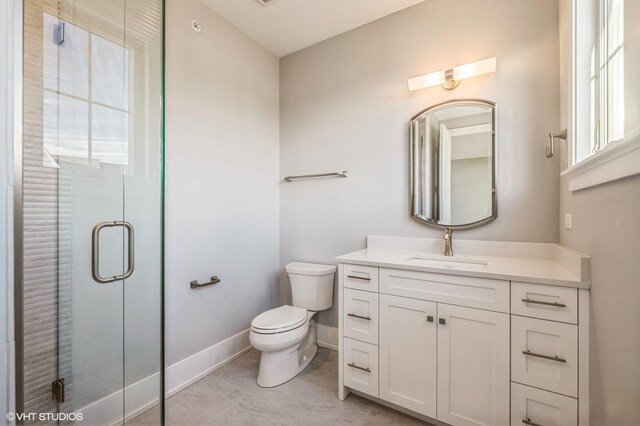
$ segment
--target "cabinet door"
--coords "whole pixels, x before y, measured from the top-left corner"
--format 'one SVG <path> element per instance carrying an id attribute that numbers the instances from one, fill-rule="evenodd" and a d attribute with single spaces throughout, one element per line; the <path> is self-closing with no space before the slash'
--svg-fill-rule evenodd
<path id="1" fill-rule="evenodd" d="M 442 304 L 438 304 L 438 359 L 437 374 L 438 420 L 458 426 L 477 425 L 509 425 L 510 388 L 509 367 L 510 350 L 509 315 L 505 314 Z"/>
<path id="2" fill-rule="evenodd" d="M 380 372 L 380 398 L 416 412 L 436 418 L 436 322 L 437 305 L 432 302 L 386 295 L 380 295 L 380 344 L 379 348 Z"/>

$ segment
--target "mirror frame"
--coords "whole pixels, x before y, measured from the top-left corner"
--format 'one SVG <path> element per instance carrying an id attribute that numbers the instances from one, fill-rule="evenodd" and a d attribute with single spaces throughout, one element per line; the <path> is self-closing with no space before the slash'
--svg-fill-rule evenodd
<path id="1" fill-rule="evenodd" d="M 410 208 L 411 218 L 423 224 L 442 229 L 450 229 L 454 230 L 469 229 L 481 226 L 494 221 L 498 216 L 498 207 L 496 183 L 497 156 L 497 122 L 496 103 L 488 100 L 471 98 L 469 99 L 456 99 L 447 101 L 433 105 L 421 111 L 412 117 L 409 122 L 409 161 L 410 189 L 409 193 L 410 197 Z M 453 225 L 446 225 L 425 217 L 418 214 L 415 203 L 415 185 L 414 178 L 415 174 L 414 165 L 414 121 L 426 113 L 440 109 L 446 106 L 454 106 L 457 105 L 475 105 L 487 107 L 491 109 L 492 117 L 492 215 L 475 222 L 465 224 Z"/>

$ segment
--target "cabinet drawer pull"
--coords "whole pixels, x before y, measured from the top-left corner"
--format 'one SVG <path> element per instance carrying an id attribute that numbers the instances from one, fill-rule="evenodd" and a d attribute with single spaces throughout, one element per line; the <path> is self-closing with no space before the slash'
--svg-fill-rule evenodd
<path id="1" fill-rule="evenodd" d="M 368 373 L 372 373 L 371 372 L 370 368 L 366 367 L 368 368 L 358 366 L 353 363 L 349 363 L 348 366 L 359 370 L 364 371 Z"/>
<path id="2" fill-rule="evenodd" d="M 351 317 L 352 317 L 364 320 L 371 321 L 371 318 L 367 316 L 361 316 L 356 314 L 350 313 L 346 314 Z"/>
<path id="3" fill-rule="evenodd" d="M 538 423 L 533 422 L 529 419 L 523 419 L 522 422 L 523 423 L 530 426 L 543 426 Z"/>
<path id="4" fill-rule="evenodd" d="M 528 351 L 521 351 L 524 355 L 536 357 L 554 361 L 564 363 L 568 362 L 564 359 L 560 358 L 557 356 L 551 356 L 539 354 Z"/>
<path id="5" fill-rule="evenodd" d="M 556 307 L 565 308 L 566 306 L 565 304 L 554 302 L 549 302 L 537 301 L 525 298 L 526 299 L 522 299 L 522 302 L 533 304 L 537 304 L 541 305 L 552 306 Z"/>
<path id="6" fill-rule="evenodd" d="M 355 279 L 360 280 L 367 281 L 371 281 L 371 278 L 365 277 L 354 276 L 352 275 L 348 275 L 347 278 Z"/>
<path id="7" fill-rule="evenodd" d="M 429 315 L 427 317 L 427 322 L 431 323 L 434 322 L 434 317 Z"/>
<path id="8" fill-rule="evenodd" d="M 446 319 L 444 318 L 439 318 L 439 324 L 444 325 L 446 325 Z"/>

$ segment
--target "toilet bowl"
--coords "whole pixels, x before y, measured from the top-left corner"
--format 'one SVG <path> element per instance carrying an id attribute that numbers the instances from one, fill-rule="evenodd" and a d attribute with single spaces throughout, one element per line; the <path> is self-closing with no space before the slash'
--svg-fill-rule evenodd
<path id="1" fill-rule="evenodd" d="M 253 347 L 262 352 L 257 382 L 260 387 L 273 387 L 286 382 L 301 372 L 313 359 L 317 353 L 316 336 L 316 325 L 313 317 L 317 311 L 329 309 L 332 305 L 334 276 L 336 268 L 332 265 L 321 265 L 295 262 L 287 265 L 286 269 L 291 282 L 293 306 L 285 305 L 265 312 L 257 316 L 251 323 L 250 342 Z"/>

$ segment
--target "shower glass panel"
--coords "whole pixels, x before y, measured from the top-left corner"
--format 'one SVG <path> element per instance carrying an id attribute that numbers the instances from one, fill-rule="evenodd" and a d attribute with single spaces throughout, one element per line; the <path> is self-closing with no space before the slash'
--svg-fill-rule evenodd
<path id="1" fill-rule="evenodd" d="M 163 332 L 162 193 L 163 0 L 41 0 L 25 1 L 24 38 L 23 233 L 23 357 L 22 404 L 25 412 L 82 413 L 82 423 L 95 425 L 125 423 L 133 419 L 143 419 L 147 425 L 163 423 Z"/>

